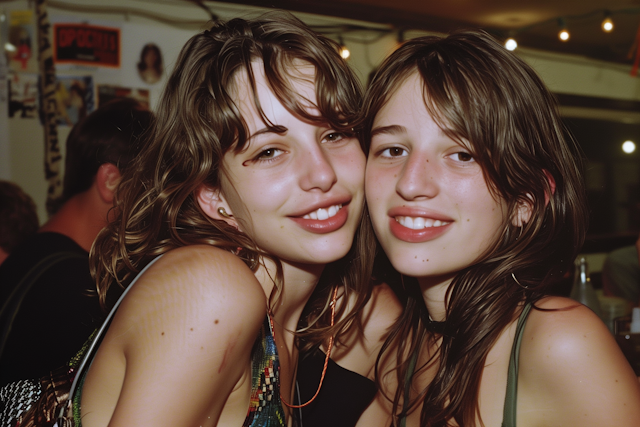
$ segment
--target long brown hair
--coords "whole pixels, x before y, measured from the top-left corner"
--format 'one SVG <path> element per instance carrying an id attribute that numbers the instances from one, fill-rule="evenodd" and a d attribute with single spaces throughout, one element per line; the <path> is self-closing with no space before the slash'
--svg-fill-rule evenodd
<path id="1" fill-rule="evenodd" d="M 391 342 L 399 342 L 398 355 L 400 362 L 398 373 L 400 384 L 405 384 L 408 367 L 408 355 L 419 351 L 422 341 L 442 339 L 437 355 L 439 368 L 433 380 L 420 396 L 407 403 L 413 409 L 422 401 L 421 426 L 446 426 L 451 419 L 461 426 L 473 426 L 479 414 L 479 386 L 487 355 L 501 333 L 519 314 L 522 302 L 535 302 L 545 295 L 570 267 L 583 242 L 587 221 L 587 210 L 582 178 L 581 152 L 560 121 L 555 99 L 533 69 L 482 31 L 465 31 L 442 37 L 429 36 L 408 41 L 384 61 L 371 84 L 364 101 L 364 138 L 366 148 L 371 142 L 370 130 L 376 115 L 393 94 L 410 75 L 418 73 L 423 82 L 425 106 L 440 128 L 453 139 L 464 142 L 480 165 L 492 195 L 506 202 L 508 210 L 501 232 L 480 260 L 457 273 L 447 291 L 447 333 L 442 335 L 427 332 L 425 327 L 426 309 L 415 283 L 406 283 L 406 309 L 394 328 L 385 346 L 385 351 L 391 351 Z M 530 220 L 519 228 L 511 222 L 522 204 L 531 205 L 532 213 Z M 403 387 L 399 387 L 394 398 L 394 414 L 402 416 Z"/>
<path id="2" fill-rule="evenodd" d="M 328 123 L 337 130 L 353 133 L 359 117 L 361 90 L 358 80 L 338 53 L 337 43 L 317 34 L 299 20 L 284 11 L 265 15 L 254 20 L 234 19 L 227 22 L 215 21 L 210 29 L 191 38 L 182 49 L 160 100 L 156 118 L 142 152 L 125 172 L 117 192 L 115 208 L 116 219 L 99 235 L 91 253 L 91 266 L 96 279 L 101 301 L 105 305 L 107 293 L 114 282 L 123 287 L 154 257 L 177 247 L 198 244 L 214 245 L 237 254 L 254 270 L 263 256 L 272 259 L 278 268 L 274 279 L 278 292 L 282 291 L 282 269 L 279 261 L 257 247 L 250 237 L 221 221 L 214 220 L 204 214 L 193 194 L 202 184 L 220 189 L 223 156 L 229 150 L 242 151 L 247 142 L 248 130 L 235 100 L 237 73 L 245 73 L 253 91 L 255 104 L 267 125 L 272 126 L 260 108 L 251 63 L 261 60 L 269 86 L 285 107 L 311 122 Z M 341 264 L 345 266 L 339 277 L 347 292 L 355 291 L 362 305 L 367 298 L 368 282 L 362 279 L 370 274 L 370 261 L 356 255 L 358 245 L 363 246 L 360 236 L 357 242 Z M 314 66 L 318 116 L 311 115 L 305 107 L 309 103 L 295 92 L 290 82 L 295 78 L 294 61 L 303 61 Z M 346 325 L 340 323 L 334 328 L 324 328 L 318 336 L 320 340 Z"/>

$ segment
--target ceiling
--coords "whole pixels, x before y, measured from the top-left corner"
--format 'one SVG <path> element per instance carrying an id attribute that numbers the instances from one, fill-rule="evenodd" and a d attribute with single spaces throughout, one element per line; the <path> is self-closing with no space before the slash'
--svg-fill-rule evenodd
<path id="1" fill-rule="evenodd" d="M 583 55 L 591 58 L 632 65 L 636 49 L 634 43 L 640 22 L 640 0 L 417 0 L 226 0 L 231 3 L 238 3 L 361 20 L 371 22 L 390 24 L 399 29 L 419 29 L 441 32 L 448 32 L 457 28 L 482 28 L 501 38 L 514 37 L 520 46 L 564 53 Z M 600 26 L 606 11 L 609 11 L 615 26 L 612 32 L 604 33 Z M 571 35 L 569 42 L 561 42 L 558 38 L 561 17 Z"/>

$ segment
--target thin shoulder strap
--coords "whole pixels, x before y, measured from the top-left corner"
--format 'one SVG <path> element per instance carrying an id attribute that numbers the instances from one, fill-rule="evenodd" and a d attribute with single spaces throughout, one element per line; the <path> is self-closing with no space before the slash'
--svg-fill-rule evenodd
<path id="1" fill-rule="evenodd" d="M 111 320 L 115 314 L 119 306 L 129 291 L 137 281 L 154 263 L 160 259 L 163 255 L 160 255 L 155 258 L 141 270 L 127 287 L 117 301 L 113 307 L 100 328 L 97 332 L 76 370 L 74 379 L 71 386 L 67 400 L 67 404 L 62 407 L 59 417 L 62 417 L 68 405 L 72 400 L 76 390 L 79 380 L 83 376 L 83 372 L 89 361 L 93 359 L 93 354 L 100 343 L 104 334 L 108 328 Z"/>
<path id="2" fill-rule="evenodd" d="M 405 377 L 404 384 L 403 407 L 398 423 L 398 427 L 405 427 L 406 423 L 407 413 L 410 400 L 410 394 L 412 379 L 417 361 L 420 351 L 421 346 L 417 346 L 416 350 L 414 352 L 409 361 L 409 365 Z"/>
<path id="3" fill-rule="evenodd" d="M 503 414 L 503 418 L 502 427 L 516 427 L 517 397 L 518 374 L 519 368 L 519 353 L 526 321 L 533 303 L 527 303 L 524 307 L 521 313 L 516 327 L 516 331 L 512 348 L 508 370 L 507 385 Z"/>
<path id="4" fill-rule="evenodd" d="M 64 260 L 75 259 L 84 260 L 87 264 L 88 269 L 88 255 L 77 252 L 65 251 L 51 254 L 43 258 L 30 269 L 22 278 L 14 288 L 0 309 L 0 320 L 1 324 L 0 341 L 0 356 L 2 353 L 12 327 L 13 322 L 17 314 L 24 299 L 35 283 L 46 271 L 54 265 Z"/>

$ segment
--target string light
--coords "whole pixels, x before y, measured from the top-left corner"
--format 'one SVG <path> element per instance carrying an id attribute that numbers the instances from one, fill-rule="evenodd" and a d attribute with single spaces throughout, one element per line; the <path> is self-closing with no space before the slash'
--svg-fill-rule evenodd
<path id="1" fill-rule="evenodd" d="M 636 148 L 636 144 L 632 141 L 630 140 L 626 140 L 622 145 L 622 149 L 624 153 L 630 154 L 634 152 Z"/>
<path id="2" fill-rule="evenodd" d="M 341 57 L 346 60 L 350 57 L 350 52 L 349 50 L 344 43 L 342 36 L 339 36 L 340 52 Z"/>
<path id="3" fill-rule="evenodd" d="M 602 22 L 601 26 L 603 31 L 606 32 L 610 32 L 614 29 L 614 25 L 612 20 L 611 18 L 611 14 L 609 11 L 605 11 L 604 14 L 604 19 Z"/>
<path id="4" fill-rule="evenodd" d="M 517 47 L 518 46 L 517 41 L 513 38 L 508 38 L 505 42 L 505 48 L 510 51 L 514 51 Z"/>
<path id="5" fill-rule="evenodd" d="M 558 34 L 559 39 L 564 42 L 568 41 L 570 37 L 570 35 L 567 29 L 566 30 L 566 25 L 564 19 L 562 18 L 558 18 L 558 25 L 559 25 L 561 29 L 559 33 Z"/>

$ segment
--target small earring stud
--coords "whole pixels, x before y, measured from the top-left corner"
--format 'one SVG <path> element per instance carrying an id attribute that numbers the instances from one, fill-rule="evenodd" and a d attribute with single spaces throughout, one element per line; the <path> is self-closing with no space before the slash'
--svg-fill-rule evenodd
<path id="1" fill-rule="evenodd" d="M 232 216 L 227 213 L 224 207 L 219 207 L 217 210 L 218 214 L 224 218 L 231 218 Z"/>

